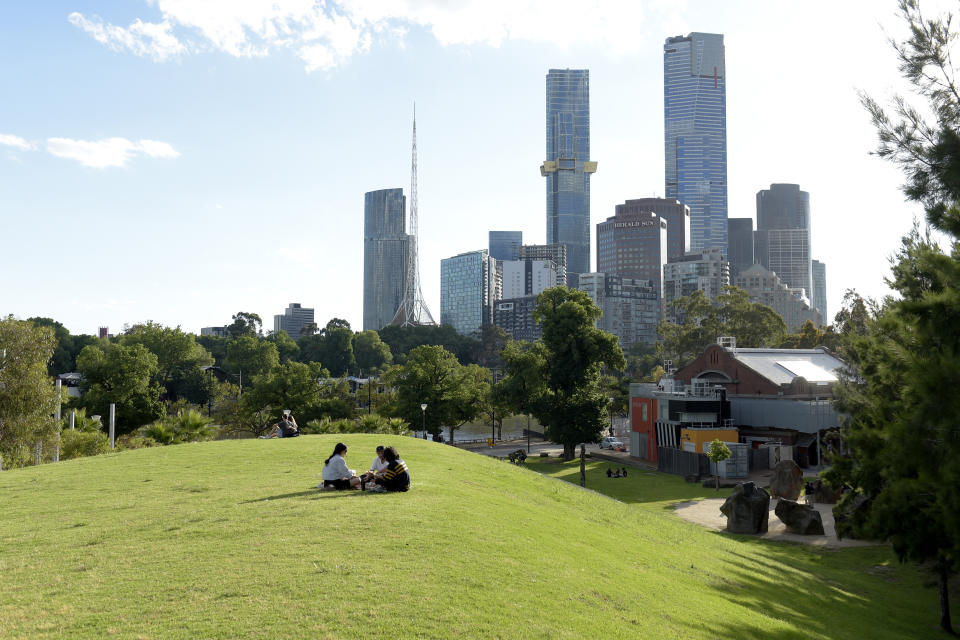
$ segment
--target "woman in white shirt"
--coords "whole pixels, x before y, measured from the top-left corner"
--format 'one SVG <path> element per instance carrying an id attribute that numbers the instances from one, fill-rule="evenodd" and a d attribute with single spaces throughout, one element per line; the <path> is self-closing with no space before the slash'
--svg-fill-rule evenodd
<path id="1" fill-rule="evenodd" d="M 347 452 L 347 446 L 342 443 L 338 443 L 335 447 L 333 454 L 326 460 L 322 472 L 322 487 L 326 489 L 334 489 L 341 490 L 359 487 L 361 482 L 360 478 L 356 476 L 355 470 L 348 468 L 344 457 Z"/>

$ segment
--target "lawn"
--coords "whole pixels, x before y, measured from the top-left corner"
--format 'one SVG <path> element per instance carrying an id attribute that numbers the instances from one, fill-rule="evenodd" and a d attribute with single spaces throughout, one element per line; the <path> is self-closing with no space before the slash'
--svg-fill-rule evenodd
<path id="1" fill-rule="evenodd" d="M 391 438 L 412 470 L 413 488 L 408 494 L 315 491 L 321 464 L 337 440 L 330 436 L 307 436 L 296 439 L 227 441 L 132 451 L 0 473 L 0 637 L 5 638 L 562 638 L 894 638 L 935 636 L 937 606 L 935 592 L 921 588 L 922 576 L 912 568 L 895 564 L 885 548 L 828 552 L 719 534 L 679 520 L 667 508 L 670 502 L 716 494 L 672 478 L 633 473 L 614 487 L 600 485 L 604 465 L 591 464 L 589 486 L 616 493 L 617 500 L 526 469 L 447 446 L 408 438 Z M 383 436 L 344 436 L 351 466 L 366 468 Z M 574 466 L 533 461 L 531 468 L 571 478 Z"/>

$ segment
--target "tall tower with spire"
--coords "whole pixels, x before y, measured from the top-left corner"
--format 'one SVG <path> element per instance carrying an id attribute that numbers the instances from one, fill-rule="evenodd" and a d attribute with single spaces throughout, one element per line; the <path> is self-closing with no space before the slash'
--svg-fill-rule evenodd
<path id="1" fill-rule="evenodd" d="M 403 297 L 390 325 L 408 326 L 425 325 L 437 325 L 425 303 L 420 284 L 419 273 L 418 244 L 418 206 L 417 183 L 417 154 L 415 104 L 414 107 L 410 201 L 410 206 L 407 261 L 404 285 Z"/>

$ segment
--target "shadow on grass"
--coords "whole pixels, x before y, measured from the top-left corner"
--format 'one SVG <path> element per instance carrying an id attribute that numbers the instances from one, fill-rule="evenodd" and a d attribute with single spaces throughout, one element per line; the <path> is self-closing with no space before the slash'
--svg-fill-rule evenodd
<path id="1" fill-rule="evenodd" d="M 720 575 L 703 575 L 706 585 L 732 604 L 745 607 L 770 618 L 770 627 L 729 622 L 714 617 L 707 627 L 690 623 L 691 628 L 707 629 L 717 637 L 757 640 L 823 638 L 899 638 L 936 636 L 935 617 L 925 618 L 925 612 L 935 612 L 935 593 L 929 590 L 918 591 L 871 574 L 868 569 L 878 557 L 875 551 L 827 551 L 802 548 L 798 545 L 742 538 L 742 547 L 720 551 L 726 570 Z M 774 621 L 787 623 L 792 629 L 778 628 Z M 713 531 L 717 537 L 729 535 Z"/>
<path id="2" fill-rule="evenodd" d="M 363 492 L 356 490 L 322 491 L 319 489 L 314 488 L 309 490 L 291 493 L 281 494 L 243 501 L 239 504 L 246 504 L 301 497 L 314 496 L 318 499 L 323 498 L 345 497 L 351 495 L 361 495 Z"/>

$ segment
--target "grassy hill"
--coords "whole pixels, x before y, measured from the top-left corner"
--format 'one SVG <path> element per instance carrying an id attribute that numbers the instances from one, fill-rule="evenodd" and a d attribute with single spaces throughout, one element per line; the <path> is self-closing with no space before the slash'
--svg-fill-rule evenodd
<path id="1" fill-rule="evenodd" d="M 901 638 L 935 636 L 936 599 L 915 570 L 892 563 L 888 549 L 857 549 L 829 552 L 718 534 L 685 522 L 663 509 L 672 491 L 716 495 L 674 479 L 634 474 L 619 486 L 649 487 L 650 499 L 622 502 L 525 469 L 443 445 L 407 438 L 347 435 L 349 466 L 366 469 L 378 443 L 395 444 L 411 469 L 414 487 L 407 495 L 316 491 L 320 468 L 337 440 L 331 436 L 307 436 L 296 439 L 226 441 L 133 451 L 0 473 L 0 637 L 5 638 L 673 638 Z M 560 476 L 574 473 L 570 465 L 540 466 Z"/>

